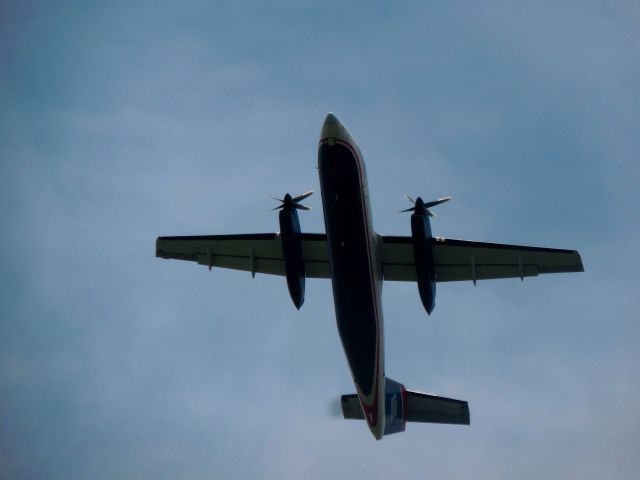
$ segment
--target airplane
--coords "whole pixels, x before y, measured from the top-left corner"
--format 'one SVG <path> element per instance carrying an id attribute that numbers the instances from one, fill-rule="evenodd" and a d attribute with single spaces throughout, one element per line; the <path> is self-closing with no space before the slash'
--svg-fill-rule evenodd
<path id="1" fill-rule="evenodd" d="M 578 251 L 459 240 L 433 236 L 430 223 L 431 208 L 451 199 L 447 196 L 431 202 L 406 197 L 414 204 L 404 212 L 411 212 L 411 236 L 386 236 L 378 234 L 373 227 L 366 174 L 362 153 L 350 132 L 332 112 L 324 120 L 319 141 L 318 166 L 326 234 L 302 233 L 297 210 L 310 210 L 300 202 L 314 192 L 295 196 L 286 194 L 274 210 L 279 210 L 280 233 L 158 237 L 156 241 L 156 257 L 192 261 L 204 266 L 236 269 L 251 272 L 284 276 L 294 305 L 299 310 L 305 299 L 305 278 L 331 278 L 337 325 L 356 393 L 341 396 L 343 418 L 365 420 L 373 436 L 379 441 L 383 436 L 404 431 L 408 422 L 437 423 L 470 425 L 468 402 L 409 390 L 402 384 L 386 376 L 384 365 L 384 338 L 381 296 L 383 281 L 416 281 L 421 301 L 428 315 L 434 311 L 437 282 L 472 281 L 509 277 L 522 279 L 540 274 L 585 271 Z"/>

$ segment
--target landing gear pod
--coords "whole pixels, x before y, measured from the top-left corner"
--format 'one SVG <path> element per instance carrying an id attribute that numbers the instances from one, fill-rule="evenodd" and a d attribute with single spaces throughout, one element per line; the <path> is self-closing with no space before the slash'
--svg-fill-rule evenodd
<path id="1" fill-rule="evenodd" d="M 290 296 L 295 306 L 299 310 L 304 302 L 306 273 L 302 254 L 301 233 L 297 209 L 308 210 L 310 208 L 298 203 L 309 196 L 314 192 L 306 192 L 306 193 L 293 198 L 287 193 L 283 199 L 276 199 L 283 203 L 275 209 L 280 209 L 279 215 L 280 235 L 282 246 L 285 269 L 285 275 Z"/>

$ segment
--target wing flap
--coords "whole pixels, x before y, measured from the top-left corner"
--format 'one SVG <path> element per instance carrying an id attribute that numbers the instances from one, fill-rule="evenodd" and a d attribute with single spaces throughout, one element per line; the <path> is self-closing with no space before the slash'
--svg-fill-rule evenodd
<path id="1" fill-rule="evenodd" d="M 251 272 L 275 275 L 285 275 L 283 260 L 261 257 L 254 257 L 252 262 L 250 256 L 232 256 L 214 255 L 212 258 L 212 268 L 224 268 Z M 197 263 L 200 265 L 209 266 L 209 255 L 197 255 Z"/>

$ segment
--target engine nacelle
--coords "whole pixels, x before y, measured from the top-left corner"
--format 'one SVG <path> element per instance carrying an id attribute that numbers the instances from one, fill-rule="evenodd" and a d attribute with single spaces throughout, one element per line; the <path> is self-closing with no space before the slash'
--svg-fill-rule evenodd
<path id="1" fill-rule="evenodd" d="M 432 235 L 429 217 L 425 214 L 421 212 L 417 212 L 411 215 L 411 225 L 414 255 L 418 288 L 421 301 L 428 314 L 432 312 L 435 306 L 436 285 L 435 269 L 432 248 Z"/>
<path id="2" fill-rule="evenodd" d="M 300 225 L 296 208 L 283 208 L 279 213 L 280 234 L 281 238 L 287 285 L 292 300 L 297 309 L 300 309 L 304 301 L 306 272 L 303 258 L 300 231 Z"/>

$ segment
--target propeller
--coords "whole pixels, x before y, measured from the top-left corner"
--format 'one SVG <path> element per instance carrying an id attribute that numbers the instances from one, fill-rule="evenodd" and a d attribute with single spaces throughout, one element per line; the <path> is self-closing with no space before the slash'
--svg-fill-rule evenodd
<path id="1" fill-rule="evenodd" d="M 290 208 L 304 210 L 311 210 L 311 208 L 303 205 L 299 203 L 301 201 L 312 195 L 315 192 L 309 191 L 299 195 L 293 198 L 288 192 L 283 199 L 272 197 L 275 201 L 276 200 L 282 203 L 278 206 L 272 209 L 274 210 L 285 209 Z"/>
<path id="2" fill-rule="evenodd" d="M 402 210 L 399 213 L 412 211 L 416 214 L 420 214 L 431 217 L 436 217 L 429 209 L 430 208 L 445 202 L 449 201 L 452 197 L 449 196 L 440 198 L 436 200 L 429 202 L 424 202 L 420 196 L 415 200 L 411 197 L 409 195 L 405 195 L 405 198 L 415 206 Z"/>

